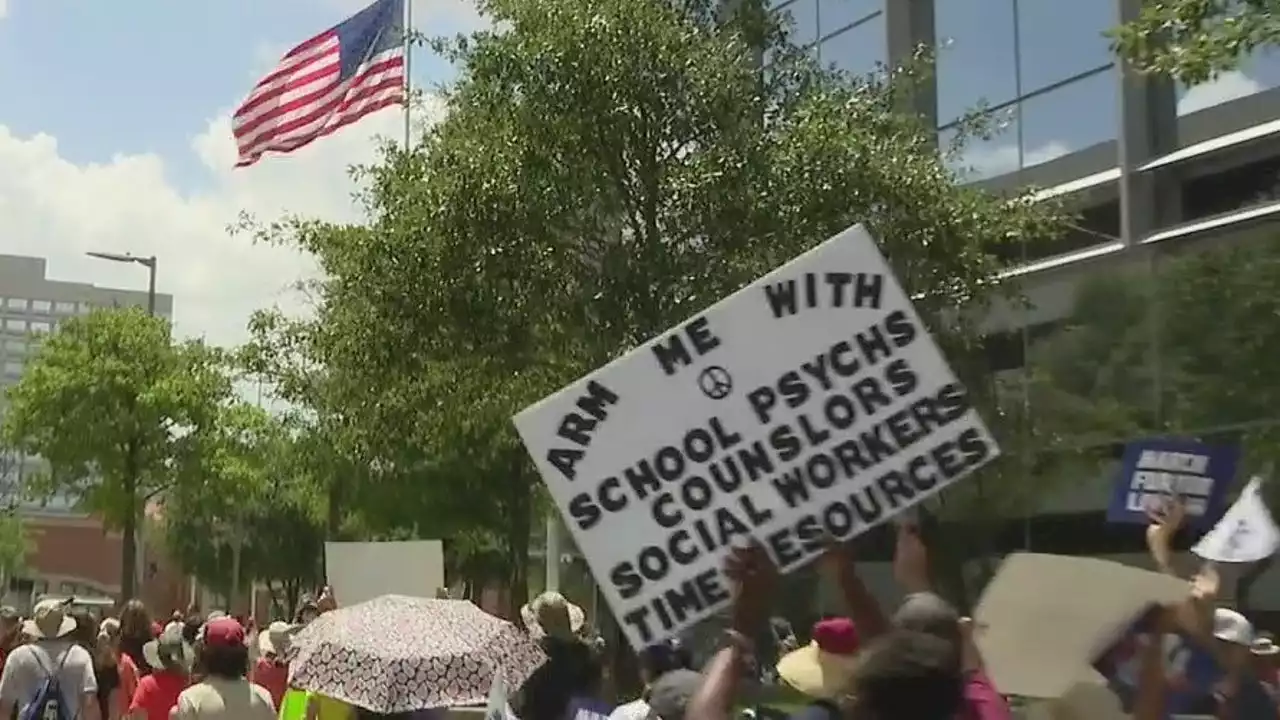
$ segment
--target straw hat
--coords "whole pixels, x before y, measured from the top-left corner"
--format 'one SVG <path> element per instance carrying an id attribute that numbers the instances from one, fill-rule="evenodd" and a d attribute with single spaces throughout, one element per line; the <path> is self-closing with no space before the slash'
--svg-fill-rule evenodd
<path id="1" fill-rule="evenodd" d="M 258 634 L 258 645 L 260 654 L 264 656 L 273 655 L 279 658 L 283 658 L 287 652 L 291 644 L 293 636 L 301 627 L 281 621 L 273 621 L 266 630 Z"/>
<path id="2" fill-rule="evenodd" d="M 543 593 L 522 607 L 520 612 L 522 621 L 531 634 L 535 636 L 543 635 L 564 640 L 576 639 L 585 624 L 585 614 L 582 608 L 570 602 L 559 592 L 549 591 Z"/>
<path id="3" fill-rule="evenodd" d="M 782 657 L 776 667 L 779 677 L 791 687 L 810 698 L 826 700 L 834 700 L 844 697 L 847 693 L 857 666 L 857 654 L 860 643 L 856 629 L 851 620 L 844 618 L 834 618 L 820 621 L 813 626 L 811 643 Z"/>
<path id="4" fill-rule="evenodd" d="M 33 611 L 32 619 L 24 622 L 22 631 L 32 639 L 52 639 L 64 637 L 74 631 L 76 627 L 76 621 L 65 613 L 69 603 L 58 600 L 47 599 L 39 601 Z"/>

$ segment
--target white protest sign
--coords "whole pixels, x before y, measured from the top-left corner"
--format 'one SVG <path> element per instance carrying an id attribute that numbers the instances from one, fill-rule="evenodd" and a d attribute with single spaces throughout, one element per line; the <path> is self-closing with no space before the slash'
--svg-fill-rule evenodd
<path id="1" fill-rule="evenodd" d="M 439 589 L 445 585 L 442 541 L 437 540 L 391 542 L 325 542 L 325 567 L 327 580 L 333 589 L 337 600 L 344 607 L 385 595 L 395 594 L 421 598 L 436 598 Z"/>
<path id="2" fill-rule="evenodd" d="M 1280 533 L 1261 495 L 1261 481 L 1257 478 L 1253 478 L 1236 501 L 1213 528 L 1191 549 L 1193 553 L 1206 560 L 1225 563 L 1242 563 L 1259 561 L 1275 553 L 1280 547 Z"/>
<path id="3" fill-rule="evenodd" d="M 841 539 L 857 536 L 992 461 L 1000 452 L 867 231 L 858 225 L 825 242 L 666 333 L 519 413 L 514 422 L 617 618 L 636 650 L 669 636 L 724 608 L 729 601 L 729 584 L 720 571 L 730 546 L 751 536 L 763 543 L 782 571 L 797 568 L 821 553 L 824 532 Z"/>

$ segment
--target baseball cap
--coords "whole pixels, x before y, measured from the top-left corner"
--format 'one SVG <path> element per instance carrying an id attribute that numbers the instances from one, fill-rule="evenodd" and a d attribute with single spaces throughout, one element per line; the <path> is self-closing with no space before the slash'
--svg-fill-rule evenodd
<path id="1" fill-rule="evenodd" d="M 701 684 L 703 679 L 701 674 L 692 670 L 681 669 L 668 672 L 657 679 L 650 688 L 648 701 L 649 705 L 649 720 L 683 720 L 688 703 Z"/>
<path id="2" fill-rule="evenodd" d="M 232 617 L 221 617 L 206 622 L 202 629 L 201 638 L 204 646 L 232 647 L 245 644 L 245 629 Z"/>
<path id="3" fill-rule="evenodd" d="M 1213 635 L 1219 640 L 1236 645 L 1251 646 L 1254 639 L 1253 626 L 1247 618 L 1238 612 L 1225 608 L 1216 608 L 1214 614 L 1214 622 Z"/>

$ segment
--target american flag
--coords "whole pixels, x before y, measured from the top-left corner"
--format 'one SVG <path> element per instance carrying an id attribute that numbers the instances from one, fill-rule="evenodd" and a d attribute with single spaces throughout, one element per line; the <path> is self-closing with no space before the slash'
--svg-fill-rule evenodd
<path id="1" fill-rule="evenodd" d="M 259 82 L 233 116 L 233 132 L 238 148 L 237 168 L 255 164 L 266 152 L 289 153 L 381 109 L 405 102 L 404 0 L 378 0 L 340 24 L 304 42 L 286 53 L 275 69 Z"/>

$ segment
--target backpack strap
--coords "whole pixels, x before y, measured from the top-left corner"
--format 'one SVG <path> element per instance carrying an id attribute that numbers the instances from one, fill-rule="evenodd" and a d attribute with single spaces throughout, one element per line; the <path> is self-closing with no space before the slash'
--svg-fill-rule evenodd
<path id="1" fill-rule="evenodd" d="M 36 643 L 31 645 L 34 657 L 37 663 L 45 673 L 47 681 L 51 682 L 53 691 L 57 693 L 59 702 L 63 703 L 65 708 L 66 697 L 61 686 L 60 674 L 68 658 L 76 646 L 72 644 L 63 651 L 54 671 L 50 671 L 48 666 L 42 658 L 47 659 L 51 665 L 54 660 L 46 648 Z M 71 720 L 79 718 L 82 708 L 77 703 L 77 709 Z"/>

